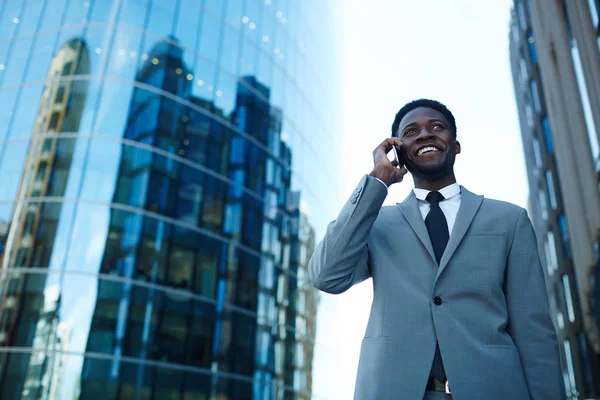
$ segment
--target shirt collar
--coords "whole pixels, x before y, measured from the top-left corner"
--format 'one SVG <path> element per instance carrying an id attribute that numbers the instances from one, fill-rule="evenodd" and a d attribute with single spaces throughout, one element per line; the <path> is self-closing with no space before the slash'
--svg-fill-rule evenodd
<path id="1" fill-rule="evenodd" d="M 461 193 L 460 185 L 458 183 L 454 183 L 439 190 L 439 192 L 444 196 L 444 200 L 447 200 Z M 426 198 L 430 191 L 425 189 L 415 188 L 413 190 L 415 195 L 419 200 L 426 201 Z"/>

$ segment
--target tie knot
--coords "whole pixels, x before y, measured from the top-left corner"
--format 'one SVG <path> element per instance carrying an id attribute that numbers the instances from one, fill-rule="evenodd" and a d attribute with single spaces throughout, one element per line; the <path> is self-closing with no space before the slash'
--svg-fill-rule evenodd
<path id="1" fill-rule="evenodd" d="M 426 201 L 427 201 L 432 204 L 437 204 L 441 201 L 444 200 L 444 197 L 440 192 L 436 191 L 431 191 L 426 197 Z"/>

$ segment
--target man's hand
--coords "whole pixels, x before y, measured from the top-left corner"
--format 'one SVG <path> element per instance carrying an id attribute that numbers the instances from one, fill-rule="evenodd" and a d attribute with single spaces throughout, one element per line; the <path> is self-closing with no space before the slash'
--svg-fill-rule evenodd
<path id="1" fill-rule="evenodd" d="M 388 187 L 391 185 L 402 181 L 404 176 L 407 172 L 406 168 L 403 165 L 400 169 L 396 165 L 396 161 L 390 162 L 387 155 L 389 151 L 391 151 L 393 145 L 402 146 L 403 144 L 401 140 L 396 138 L 390 138 L 385 140 L 373 150 L 374 167 L 369 175 L 377 178 L 384 182 Z"/>

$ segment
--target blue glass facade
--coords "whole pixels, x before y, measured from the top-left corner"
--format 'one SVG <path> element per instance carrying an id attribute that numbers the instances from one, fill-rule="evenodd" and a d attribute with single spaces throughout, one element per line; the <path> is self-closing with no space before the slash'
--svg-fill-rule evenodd
<path id="1" fill-rule="evenodd" d="M 339 90 L 335 39 L 335 11 L 331 2 L 272 0 L 7 0 L 0 2 L 0 358 L 0 399 L 310 399 L 318 297 L 308 284 L 306 266 L 320 230 L 332 215 L 332 201 L 320 189 L 335 193 L 335 154 L 330 151 L 339 140 L 336 118 Z"/>

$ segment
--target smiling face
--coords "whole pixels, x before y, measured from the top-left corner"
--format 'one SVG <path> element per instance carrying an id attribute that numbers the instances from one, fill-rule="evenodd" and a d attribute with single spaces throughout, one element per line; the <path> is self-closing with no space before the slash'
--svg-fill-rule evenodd
<path id="1" fill-rule="evenodd" d="M 404 144 L 402 148 L 405 164 L 408 170 L 417 178 L 425 180 L 438 180 L 453 174 L 453 167 L 456 154 L 460 154 L 460 144 L 455 138 L 450 128 L 450 124 L 443 114 L 434 109 L 425 107 L 418 107 L 406 114 L 400 122 L 396 136 L 400 138 Z"/>

